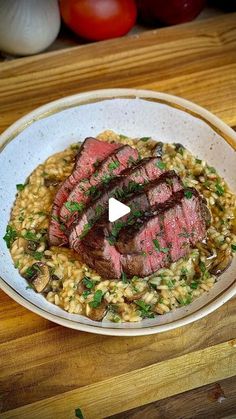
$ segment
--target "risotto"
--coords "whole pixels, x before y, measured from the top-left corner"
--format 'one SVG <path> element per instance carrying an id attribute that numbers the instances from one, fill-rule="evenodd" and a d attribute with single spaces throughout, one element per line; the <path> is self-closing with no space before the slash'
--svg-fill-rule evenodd
<path id="1" fill-rule="evenodd" d="M 47 233 L 52 205 L 59 183 L 67 178 L 72 171 L 79 144 L 74 144 L 62 152 L 54 154 L 36 168 L 24 185 L 16 185 L 17 194 L 6 233 L 4 238 L 10 250 L 15 267 L 26 280 L 30 279 L 33 269 L 37 268 L 40 275 L 44 275 L 48 284 L 42 291 L 48 301 L 71 313 L 81 314 L 95 320 L 101 320 L 104 313 L 104 301 L 106 308 L 106 319 L 115 322 L 134 322 L 164 314 L 181 306 L 187 305 L 212 287 L 220 274 L 228 267 L 236 250 L 236 198 L 220 175 L 204 161 L 194 156 L 180 144 L 158 143 L 150 138 L 131 139 L 107 130 L 97 137 L 104 141 L 115 141 L 136 147 L 142 157 L 153 156 L 158 145 L 164 163 L 168 170 L 175 170 L 184 182 L 184 186 L 196 188 L 205 199 L 211 212 L 212 220 L 207 232 L 207 238 L 193 249 L 189 255 L 171 264 L 169 268 L 164 268 L 145 278 L 134 277 L 128 280 L 125 275 L 119 280 L 112 278 L 105 280 L 81 261 L 79 254 L 65 247 L 49 247 L 47 239 Z M 28 287 L 34 288 L 29 281 Z"/>

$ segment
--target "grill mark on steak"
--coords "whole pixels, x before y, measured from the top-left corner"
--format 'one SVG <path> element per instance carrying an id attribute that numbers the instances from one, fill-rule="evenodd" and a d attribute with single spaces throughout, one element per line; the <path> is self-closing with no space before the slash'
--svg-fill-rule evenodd
<path id="1" fill-rule="evenodd" d="M 114 151 L 122 146 L 121 144 L 111 143 L 100 141 L 92 137 L 86 138 L 81 146 L 77 155 L 73 171 L 69 177 L 65 180 L 57 192 L 54 201 L 51 213 L 51 217 L 49 225 L 48 235 L 50 244 L 55 246 L 64 245 L 68 242 L 63 226 L 60 222 L 59 216 L 60 210 L 63 204 L 67 199 L 69 194 L 78 181 L 91 175 L 95 170 L 94 164 L 98 161 L 101 161 Z"/>
<path id="2" fill-rule="evenodd" d="M 100 163 L 97 167 L 95 172 L 88 178 L 77 183 L 69 195 L 66 202 L 76 202 L 85 207 L 86 203 L 91 199 L 89 198 L 97 195 L 99 185 L 104 183 L 108 184 L 111 180 L 113 178 L 118 175 L 138 161 L 139 157 L 138 151 L 128 145 L 124 145 L 117 150 L 116 150 Z M 60 215 L 61 221 L 65 223 L 68 228 L 74 222 L 78 215 L 78 211 L 71 213 L 66 207 L 64 202 L 60 211 Z"/>
<path id="3" fill-rule="evenodd" d="M 109 185 L 109 187 L 104 186 L 98 188 L 101 196 L 94 201 L 90 200 L 85 210 L 81 216 L 72 227 L 69 236 L 69 243 L 72 248 L 77 251 L 79 250 L 81 240 L 84 238 L 95 223 L 105 212 L 108 208 L 108 204 L 109 198 L 114 197 L 122 201 L 127 197 L 132 195 L 138 191 L 143 189 L 145 184 L 159 177 L 164 170 L 159 168 L 158 165 L 160 158 L 152 157 L 151 158 L 143 159 L 142 162 L 131 168 L 126 170 L 122 175 L 114 179 Z M 99 212 L 97 211 L 99 207 Z"/>

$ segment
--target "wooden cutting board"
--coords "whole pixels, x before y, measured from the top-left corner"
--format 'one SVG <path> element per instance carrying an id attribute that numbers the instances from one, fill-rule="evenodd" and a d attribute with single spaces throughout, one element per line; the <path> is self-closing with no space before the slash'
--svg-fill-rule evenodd
<path id="1" fill-rule="evenodd" d="M 98 336 L 66 329 L 37 316 L 19 305 L 0 291 L 0 352 L 1 418 L 67 419 L 75 417 L 75 410 L 80 407 L 86 418 L 101 418 L 158 400 L 219 380 L 236 375 L 236 299 L 232 300 L 204 319 L 176 330 L 152 336 L 126 338 Z M 40 105 L 67 95 L 93 89 L 115 87 L 130 87 L 150 89 L 176 94 L 194 101 L 210 110 L 232 126 L 236 126 L 236 13 L 211 19 L 170 28 L 155 30 L 143 34 L 40 55 L 0 64 L 0 132 L 6 128 L 18 118 Z"/>

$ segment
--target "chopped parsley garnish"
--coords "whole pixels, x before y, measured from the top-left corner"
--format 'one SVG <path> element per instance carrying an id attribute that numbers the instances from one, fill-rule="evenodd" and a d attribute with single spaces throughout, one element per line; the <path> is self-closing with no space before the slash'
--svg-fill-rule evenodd
<path id="1" fill-rule="evenodd" d="M 134 217 L 138 217 L 142 216 L 142 211 L 138 210 L 134 210 L 133 209 L 132 214 Z"/>
<path id="2" fill-rule="evenodd" d="M 95 209 L 95 213 L 97 217 L 98 215 L 98 217 L 102 215 L 103 211 L 103 206 L 102 205 L 98 205 Z"/>
<path id="3" fill-rule="evenodd" d="M 161 160 L 157 162 L 156 165 L 160 170 L 162 170 L 166 168 L 166 164 L 162 161 Z"/>
<path id="4" fill-rule="evenodd" d="M 208 170 L 212 173 L 216 173 L 216 169 L 213 167 L 208 167 Z"/>
<path id="5" fill-rule="evenodd" d="M 112 171 L 119 167 L 120 165 L 119 161 L 118 160 L 113 162 L 112 162 L 108 165 L 108 169 L 111 171 Z"/>
<path id="6" fill-rule="evenodd" d="M 17 219 L 21 222 L 23 222 L 25 218 L 24 217 L 23 215 L 19 215 L 21 216 Z"/>
<path id="7" fill-rule="evenodd" d="M 44 211 L 40 211 L 36 213 L 37 215 L 42 216 L 46 216 L 49 214 Z"/>
<path id="8" fill-rule="evenodd" d="M 120 230 L 121 230 L 121 228 L 125 226 L 125 223 L 121 221 L 117 221 L 113 226 L 111 232 L 111 233 L 108 238 L 109 243 L 110 245 L 114 245 L 114 243 L 115 243 Z"/>
<path id="9" fill-rule="evenodd" d="M 185 306 L 191 303 L 192 302 L 192 298 L 189 294 L 189 296 L 179 298 L 178 300 L 181 306 Z"/>
<path id="10" fill-rule="evenodd" d="M 201 164 L 202 162 L 203 161 L 197 158 L 195 160 L 197 164 Z"/>
<path id="11" fill-rule="evenodd" d="M 62 223 L 61 222 L 59 227 L 61 231 L 65 232 L 66 230 L 66 228 L 64 224 Z"/>
<path id="12" fill-rule="evenodd" d="M 168 253 L 169 249 L 168 247 L 163 247 L 159 249 L 161 250 L 160 251 L 163 253 Z"/>
<path id="13" fill-rule="evenodd" d="M 188 273 L 188 270 L 187 269 L 183 267 L 181 270 L 181 279 L 186 278 Z"/>
<path id="14" fill-rule="evenodd" d="M 121 320 L 121 319 L 118 315 L 114 315 L 110 320 L 115 323 L 119 323 Z"/>
<path id="15" fill-rule="evenodd" d="M 121 276 L 122 282 L 125 283 L 123 284 L 128 283 L 128 281 L 127 276 L 125 272 L 122 272 Z"/>
<path id="16" fill-rule="evenodd" d="M 206 271 L 206 266 L 204 262 L 200 261 L 199 266 L 200 269 L 202 273 L 205 273 Z"/>
<path id="17" fill-rule="evenodd" d="M 19 260 L 14 263 L 14 267 L 17 269 L 19 266 Z"/>
<path id="18" fill-rule="evenodd" d="M 41 260 L 43 256 L 43 252 L 40 252 L 36 251 L 33 253 L 33 257 L 37 260 Z"/>
<path id="19" fill-rule="evenodd" d="M 12 226 L 8 225 L 7 224 L 6 233 L 3 238 L 3 240 L 5 240 L 7 247 L 8 248 L 10 248 L 15 239 L 16 239 L 17 235 L 18 235 L 16 231 Z"/>
<path id="20" fill-rule="evenodd" d="M 142 300 L 139 300 L 135 301 L 135 303 L 139 308 L 140 314 L 142 318 L 154 318 L 154 313 L 150 311 L 151 309 L 151 305 L 147 304 L 143 301 Z"/>
<path id="21" fill-rule="evenodd" d="M 191 281 L 190 288 L 193 289 L 197 289 L 198 285 L 198 283 L 194 281 L 192 283 Z"/>
<path id="22" fill-rule="evenodd" d="M 207 188 L 209 188 L 211 183 L 209 182 L 211 181 L 207 180 L 202 184 Z"/>
<path id="23" fill-rule="evenodd" d="M 154 239 L 153 242 L 155 250 L 159 252 L 166 253 L 170 250 L 169 249 L 168 247 L 160 247 L 160 243 L 159 242 L 157 239 Z"/>
<path id="24" fill-rule="evenodd" d="M 188 190 L 186 190 L 184 191 L 184 195 L 187 199 L 191 199 L 192 195 L 192 191 Z"/>
<path id="25" fill-rule="evenodd" d="M 128 137 L 124 135 L 121 134 L 119 135 L 120 139 L 127 139 Z"/>
<path id="26" fill-rule="evenodd" d="M 83 283 L 87 289 L 92 289 L 95 285 L 94 280 L 93 282 L 90 278 L 89 279 L 86 275 L 82 280 Z"/>
<path id="27" fill-rule="evenodd" d="M 236 252 L 236 244 L 231 244 L 231 248 L 233 252 Z"/>
<path id="28" fill-rule="evenodd" d="M 124 191 L 120 188 L 117 187 L 114 194 L 114 197 L 118 199 L 118 200 L 122 198 L 124 195 Z"/>
<path id="29" fill-rule="evenodd" d="M 140 141 L 146 142 L 152 138 L 150 137 L 142 137 L 141 136 Z"/>
<path id="30" fill-rule="evenodd" d="M 223 195 L 225 191 L 222 185 L 218 183 L 217 182 L 215 186 L 216 192 L 216 193 L 218 196 L 222 196 Z"/>
<path id="31" fill-rule="evenodd" d="M 22 191 L 24 189 L 26 185 L 22 184 L 17 184 L 16 187 L 18 191 Z"/>
<path id="32" fill-rule="evenodd" d="M 175 283 L 175 280 L 168 279 L 170 280 L 166 280 L 166 285 L 169 287 L 167 288 L 171 288 L 170 289 L 174 287 Z"/>
<path id="33" fill-rule="evenodd" d="M 60 220 L 58 216 L 52 215 L 51 214 L 51 218 L 57 222 L 60 222 Z"/>
<path id="34" fill-rule="evenodd" d="M 91 223 L 87 223 L 86 225 L 85 223 L 82 233 L 80 235 L 80 239 L 84 238 L 92 227 Z"/>
<path id="35" fill-rule="evenodd" d="M 68 201 L 65 203 L 65 207 L 71 212 L 77 212 L 75 211 L 81 212 L 84 208 L 84 204 L 82 203 L 80 203 L 72 201 Z"/>
<path id="36" fill-rule="evenodd" d="M 155 250 L 160 251 L 160 245 L 158 240 L 157 239 L 153 239 L 153 245 L 154 243 Z"/>
<path id="37" fill-rule="evenodd" d="M 111 246 L 113 246 L 114 245 L 116 241 L 116 237 L 112 236 L 114 235 L 109 235 L 108 237 L 108 241 Z"/>
<path id="38" fill-rule="evenodd" d="M 90 307 L 95 308 L 96 308 L 101 304 L 103 296 L 103 294 L 102 290 L 97 290 L 94 295 L 93 299 L 94 300 L 89 303 Z"/>
<path id="39" fill-rule="evenodd" d="M 88 296 L 89 295 L 92 293 L 88 290 L 85 290 L 82 294 L 82 296 L 86 299 Z"/>
<path id="40" fill-rule="evenodd" d="M 35 267 L 31 267 L 33 266 L 29 267 L 28 267 L 25 272 L 24 275 L 27 279 L 31 278 L 35 273 Z"/>
<path id="41" fill-rule="evenodd" d="M 113 177 L 107 174 L 106 174 L 102 177 L 101 181 L 102 179 L 102 183 L 106 185 L 111 181 L 112 178 Z M 98 191 L 97 195 L 98 195 L 97 197 L 101 196 L 100 195 L 100 191 Z"/>
<path id="42" fill-rule="evenodd" d="M 92 186 L 87 190 L 85 194 L 88 196 L 90 196 L 94 199 L 96 199 L 101 195 L 101 191 L 95 186 L 94 185 Z"/>
<path id="43" fill-rule="evenodd" d="M 133 181 L 130 181 L 128 185 L 127 190 L 126 189 L 124 193 L 122 190 L 123 196 L 125 193 L 125 195 L 127 194 L 143 191 L 144 185 L 137 183 Z"/>
<path id="44" fill-rule="evenodd" d="M 26 231 L 26 232 L 23 237 L 27 240 L 32 241 L 39 241 L 39 240 L 36 234 L 30 231 Z"/>
<path id="45" fill-rule="evenodd" d="M 80 419 L 84 419 L 84 417 L 80 408 L 76 408 L 78 409 L 75 409 L 75 416 Z"/>

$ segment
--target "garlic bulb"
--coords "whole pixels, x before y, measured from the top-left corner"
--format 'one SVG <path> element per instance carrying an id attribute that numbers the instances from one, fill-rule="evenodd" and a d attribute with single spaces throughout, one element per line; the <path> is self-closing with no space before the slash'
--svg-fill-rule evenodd
<path id="1" fill-rule="evenodd" d="M 57 0 L 0 0 L 0 50 L 15 55 L 29 55 L 37 53 L 45 49 L 54 41 L 58 34 L 60 27 L 60 14 Z"/>

